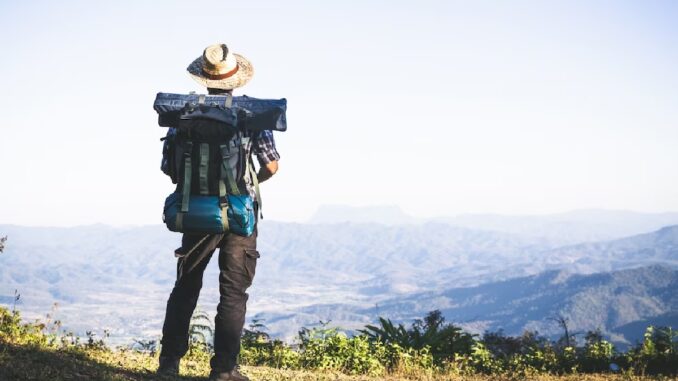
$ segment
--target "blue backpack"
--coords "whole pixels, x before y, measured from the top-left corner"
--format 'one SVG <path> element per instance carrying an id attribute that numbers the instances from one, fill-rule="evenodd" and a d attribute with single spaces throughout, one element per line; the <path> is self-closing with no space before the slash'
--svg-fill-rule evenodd
<path id="1" fill-rule="evenodd" d="M 159 126 L 170 128 L 163 140 L 163 156 L 161 168 L 178 187 L 166 199 L 162 218 L 170 231 L 187 233 L 217 234 L 230 232 L 247 237 L 253 233 L 256 222 L 255 205 L 261 209 L 261 200 L 255 167 L 251 155 L 251 134 L 263 130 L 286 131 L 286 100 L 267 100 L 248 97 L 233 97 L 229 94 L 223 95 L 174 94 L 158 93 L 153 107 L 159 113 Z"/>

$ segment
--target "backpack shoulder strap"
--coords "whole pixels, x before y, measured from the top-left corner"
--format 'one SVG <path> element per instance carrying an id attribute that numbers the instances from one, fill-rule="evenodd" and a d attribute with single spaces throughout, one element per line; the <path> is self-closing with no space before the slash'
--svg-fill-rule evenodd
<path id="1" fill-rule="evenodd" d="M 210 155 L 209 152 L 209 143 L 200 143 L 199 148 L 200 158 L 198 167 L 199 169 L 199 177 L 200 195 L 207 195 L 209 192 L 208 182 L 209 160 Z"/>
<path id="2" fill-rule="evenodd" d="M 182 194 L 181 208 L 176 217 L 175 225 L 180 232 L 183 228 L 183 217 L 189 210 L 189 204 L 191 188 L 192 168 L 192 159 L 191 159 L 193 144 L 189 139 L 185 144 L 185 149 L 183 153 L 184 157 L 184 174 Z"/>
<path id="3" fill-rule="evenodd" d="M 185 144 L 185 151 L 183 152 L 184 158 L 184 174 L 182 196 L 181 212 L 188 212 L 189 208 L 189 200 L 191 191 L 192 169 L 192 158 L 191 160 L 192 150 L 193 146 L 192 141 L 188 140 Z"/>
<path id="4" fill-rule="evenodd" d="M 254 186 L 256 201 L 261 218 L 263 219 L 263 215 L 261 211 L 262 209 L 262 200 L 260 190 L 259 183 L 255 166 L 251 155 L 248 156 L 250 157 L 246 159 L 246 172 L 250 178 L 253 186 Z"/>
<path id="5" fill-rule="evenodd" d="M 231 165 L 231 158 L 239 153 L 231 151 L 230 142 L 224 144 L 220 144 L 220 151 L 222 159 L 221 170 L 221 181 L 223 182 L 224 178 L 227 182 L 228 190 L 230 194 L 236 195 L 240 194 Z M 234 135 L 234 139 L 240 139 L 240 131 Z"/>

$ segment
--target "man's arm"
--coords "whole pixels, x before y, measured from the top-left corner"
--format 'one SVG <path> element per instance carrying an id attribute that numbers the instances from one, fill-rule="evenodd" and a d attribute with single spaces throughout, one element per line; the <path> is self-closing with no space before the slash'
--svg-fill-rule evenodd
<path id="1" fill-rule="evenodd" d="M 265 181 L 272 177 L 278 170 L 278 162 L 280 156 L 275 147 L 275 141 L 272 132 L 273 131 L 265 130 L 255 136 L 253 143 L 253 152 L 257 157 L 260 167 L 257 176 L 258 182 L 260 183 Z"/>
<path id="2" fill-rule="evenodd" d="M 261 165 L 257 175 L 258 182 L 261 183 L 269 179 L 277 172 L 278 168 L 278 162 L 276 159 L 265 164 Z"/>

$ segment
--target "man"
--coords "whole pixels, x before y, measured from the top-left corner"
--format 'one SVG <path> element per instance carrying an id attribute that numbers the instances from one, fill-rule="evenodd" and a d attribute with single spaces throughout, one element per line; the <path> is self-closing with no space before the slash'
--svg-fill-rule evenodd
<path id="1" fill-rule="evenodd" d="M 180 254 L 192 253 L 179 258 L 177 268 L 177 280 L 168 301 L 163 329 L 162 345 L 158 374 L 178 374 L 180 360 L 188 350 L 190 320 L 195 309 L 202 284 L 203 273 L 214 251 L 219 248 L 219 268 L 220 300 L 215 318 L 214 355 L 211 360 L 210 380 L 222 381 L 231 380 L 249 380 L 238 372 L 237 359 L 240 349 L 240 339 L 245 320 L 247 296 L 246 290 L 252 283 L 259 255 L 256 249 L 257 227 L 249 238 L 230 233 L 207 236 L 184 234 L 182 238 L 182 247 L 176 251 Z M 251 79 L 253 72 L 251 63 L 240 55 L 230 52 L 225 44 L 216 44 L 206 48 L 202 56 L 193 61 L 187 69 L 192 78 L 207 88 L 209 94 L 232 94 L 233 89 L 243 86 Z M 246 132 L 252 143 L 250 154 L 255 154 L 261 167 L 257 175 L 259 182 L 265 181 L 277 172 L 279 157 L 271 131 Z M 248 192 L 255 198 L 253 187 L 248 184 Z"/>

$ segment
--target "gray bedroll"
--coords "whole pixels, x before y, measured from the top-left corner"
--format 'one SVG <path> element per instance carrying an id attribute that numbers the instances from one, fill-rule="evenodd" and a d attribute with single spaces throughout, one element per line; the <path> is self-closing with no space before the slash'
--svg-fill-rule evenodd
<path id="1" fill-rule="evenodd" d="M 220 95 L 182 94 L 164 93 L 157 93 L 153 107 L 159 115 L 159 125 L 163 127 L 177 127 L 187 120 L 205 120 L 220 123 L 232 124 L 235 118 L 239 127 L 255 131 L 265 130 L 286 131 L 286 99 L 261 99 L 244 96 L 233 96 L 231 108 L 227 107 L 227 101 L 230 96 Z"/>

